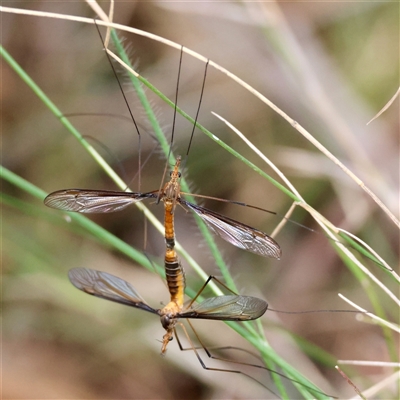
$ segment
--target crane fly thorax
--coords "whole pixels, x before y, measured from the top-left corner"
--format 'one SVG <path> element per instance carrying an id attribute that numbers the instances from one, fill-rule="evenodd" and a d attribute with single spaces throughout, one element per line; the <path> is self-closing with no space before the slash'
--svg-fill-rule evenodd
<path id="1" fill-rule="evenodd" d="M 167 330 L 173 328 L 178 318 L 177 316 L 181 311 L 182 307 L 178 305 L 175 301 L 171 301 L 165 306 L 161 309 L 159 313 L 163 327 Z"/>
<path id="2" fill-rule="evenodd" d="M 162 199 L 165 204 L 170 204 L 174 207 L 176 202 L 180 197 L 180 185 L 178 181 L 176 180 L 171 179 L 171 181 L 167 182 L 163 189 L 163 194 Z"/>
<path id="3" fill-rule="evenodd" d="M 168 209 L 173 213 L 174 208 L 176 204 L 180 197 L 180 185 L 179 180 L 181 176 L 179 169 L 181 159 L 182 158 L 178 157 L 175 164 L 174 168 L 170 173 L 170 181 L 166 183 L 163 189 L 162 194 L 162 199 Z"/>
<path id="4" fill-rule="evenodd" d="M 164 329 L 168 330 L 172 329 L 175 325 L 177 321 L 178 317 L 176 316 L 180 313 L 181 309 L 181 308 L 176 302 L 172 301 L 166 305 L 166 306 L 161 309 L 159 313 L 162 325 Z"/>
<path id="5" fill-rule="evenodd" d="M 175 204 L 178 198 L 180 198 L 180 184 L 177 182 L 174 183 L 170 182 L 166 185 L 164 192 L 164 194 L 163 198 L 164 202 L 172 202 Z"/>

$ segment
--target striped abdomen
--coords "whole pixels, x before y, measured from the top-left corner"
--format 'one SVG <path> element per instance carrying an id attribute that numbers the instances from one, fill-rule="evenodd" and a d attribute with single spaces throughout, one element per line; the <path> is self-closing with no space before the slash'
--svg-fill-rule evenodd
<path id="1" fill-rule="evenodd" d="M 174 249 L 167 248 L 165 256 L 165 268 L 167 283 L 171 298 L 171 302 L 175 302 L 178 306 L 182 307 L 184 302 L 185 276 L 184 271 L 179 261 L 176 253 Z"/>
<path id="2" fill-rule="evenodd" d="M 173 201 L 169 201 L 168 199 L 164 201 L 164 216 L 165 236 L 165 240 L 167 248 L 168 249 L 173 249 L 175 246 L 175 242 L 174 219 L 174 206 Z"/>

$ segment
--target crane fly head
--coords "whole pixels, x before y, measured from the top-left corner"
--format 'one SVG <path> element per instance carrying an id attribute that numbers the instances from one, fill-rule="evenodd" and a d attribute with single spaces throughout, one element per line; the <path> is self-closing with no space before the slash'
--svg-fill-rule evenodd
<path id="1" fill-rule="evenodd" d="M 178 320 L 178 315 L 182 307 L 181 307 L 173 301 L 169 302 L 163 309 L 159 310 L 160 320 L 163 328 L 167 331 L 163 337 L 162 347 L 161 352 L 163 355 L 166 351 L 167 344 L 173 339 L 173 331 L 176 324 Z"/>
<path id="2" fill-rule="evenodd" d="M 165 354 L 168 343 L 173 340 L 173 330 L 176 324 L 177 320 L 177 319 L 174 314 L 168 313 L 166 314 L 165 314 L 160 317 L 161 323 L 163 327 L 167 332 L 165 333 L 163 337 L 162 344 L 161 354 Z"/>
<path id="3" fill-rule="evenodd" d="M 165 354 L 168 343 L 173 340 L 173 330 L 171 329 L 166 332 L 163 337 L 162 344 L 161 353 L 162 355 Z"/>
<path id="4" fill-rule="evenodd" d="M 179 169 L 181 161 L 181 157 L 179 155 L 176 159 L 176 161 L 175 165 L 173 169 L 170 173 L 171 181 L 177 182 L 176 181 L 181 177 L 181 173 L 179 171 Z"/>
<path id="5" fill-rule="evenodd" d="M 171 178 L 175 178 L 173 179 L 180 178 L 181 176 L 181 172 L 178 171 L 177 173 L 175 170 L 176 169 L 172 170 L 171 170 L 169 174 Z"/>

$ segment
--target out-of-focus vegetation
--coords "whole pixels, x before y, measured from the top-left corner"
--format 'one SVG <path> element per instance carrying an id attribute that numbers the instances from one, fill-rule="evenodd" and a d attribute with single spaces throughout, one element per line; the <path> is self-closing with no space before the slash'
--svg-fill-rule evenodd
<path id="1" fill-rule="evenodd" d="M 233 398 L 263 398 L 272 395 L 247 378 L 203 370 L 191 352 L 180 352 L 175 342 L 171 343 L 166 357 L 159 357 L 162 328 L 155 316 L 79 294 L 67 279 L 68 269 L 83 266 L 113 273 L 131 282 L 152 307 L 168 301 L 168 293 L 161 279 L 65 220 L 62 213 L 45 208 L 42 202 L 3 180 L 2 231 L 3 299 L 3 398 Z M 163 3 L 116 3 L 114 21 L 156 34 L 182 44 L 225 67 L 266 96 L 311 133 L 366 184 L 398 218 L 399 205 L 398 118 L 397 103 L 372 124 L 365 126 L 399 87 L 399 4 L 390 3 Z M 142 157 L 149 160 L 138 172 L 138 140 L 132 124 L 117 117 L 128 113 L 94 25 L 2 12 L 3 45 L 64 114 L 72 114 L 70 120 L 120 174 L 137 191 L 140 172 L 142 192 L 158 189 L 165 161 L 150 134 L 150 127 L 129 84 L 124 85 L 133 112 L 143 128 Z M 282 170 L 307 202 L 333 223 L 363 239 L 393 267 L 398 268 L 399 230 L 366 193 L 273 111 L 221 73 L 209 67 L 199 122 L 277 180 L 277 176 L 210 112 L 214 111 L 231 122 Z M 370 311 L 378 304 L 387 319 L 398 324 L 398 307 L 366 277 L 355 278 L 326 237 L 287 223 L 276 238 L 284 251 L 281 261 L 263 259 L 216 240 L 241 293 L 266 298 L 272 308 L 289 311 L 348 308 L 336 295 L 342 293 Z M 2 81 L 2 165 L 47 192 L 71 187 L 116 189 L 115 185 L 18 76 L 4 62 Z M 336 371 L 323 352 L 335 359 L 397 361 L 398 337 L 374 324 L 356 321 L 353 314 L 310 314 L 286 315 L 269 312 L 261 319 L 266 336 L 276 352 L 327 392 L 347 399 L 354 391 Z M 292 202 L 286 196 L 201 133 L 196 133 L 184 171 L 195 193 L 240 201 L 285 214 Z M 140 73 L 173 100 L 180 52 L 140 36 L 124 34 L 127 51 Z M 92 220 L 137 249 L 144 250 L 144 217 L 133 207 L 121 213 L 90 216 Z M 177 206 L 177 238 L 208 274 L 219 273 L 190 216 Z M 184 54 L 178 104 L 191 115 L 196 113 L 205 64 Z M 270 233 L 281 222 L 278 217 L 226 203 L 205 202 L 208 207 Z M 249 348 L 245 340 L 220 322 L 199 322 L 195 325 L 208 346 L 228 345 Z M 343 367 L 357 386 L 363 391 L 392 374 L 392 369 L 380 367 Z M 17 7 L 88 17 L 95 15 L 85 3 L 24 3 Z M 162 236 L 148 225 L 146 252 L 155 262 L 162 263 L 164 247 Z M 177 118 L 174 151 L 185 155 L 191 128 L 187 121 Z M 171 131 L 172 110 L 152 94 L 148 94 L 167 133 Z M 395 294 L 399 286 L 375 264 L 356 255 Z M 291 219 L 317 230 L 316 224 L 304 211 L 296 210 Z M 287 332 L 320 348 L 315 351 L 298 348 Z M 197 289 L 203 283 L 185 264 L 189 285 Z M 388 385 L 375 398 L 396 398 L 396 389 Z M 267 374 L 246 369 L 267 384 Z M 148 205 L 161 220 L 162 206 Z"/>

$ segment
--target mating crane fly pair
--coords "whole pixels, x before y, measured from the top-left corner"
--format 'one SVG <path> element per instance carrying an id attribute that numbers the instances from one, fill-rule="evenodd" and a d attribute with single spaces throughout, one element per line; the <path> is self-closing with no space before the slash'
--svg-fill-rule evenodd
<path id="1" fill-rule="evenodd" d="M 174 168 L 171 173 L 171 178 L 162 189 L 146 193 L 74 189 L 59 190 L 48 195 L 44 201 L 47 206 L 58 209 L 83 213 L 105 213 L 119 211 L 130 205 L 145 199 L 156 199 L 164 203 L 165 242 L 166 243 L 165 268 L 168 288 L 171 296 L 170 302 L 161 309 L 155 309 L 146 304 L 133 287 L 123 280 L 107 273 L 83 268 L 72 269 L 69 273 L 70 280 L 78 289 L 95 296 L 138 308 L 159 315 L 163 328 L 167 331 L 163 338 L 162 353 L 166 352 L 166 346 L 172 338 L 176 323 L 181 318 L 209 319 L 231 321 L 243 321 L 256 319 L 263 315 L 267 309 L 268 305 L 264 300 L 248 296 L 234 295 L 211 297 L 198 304 L 193 303 L 201 292 L 185 307 L 184 302 L 185 274 L 175 251 L 174 212 L 177 203 L 190 209 L 202 218 L 205 223 L 218 235 L 235 246 L 263 256 L 272 257 L 279 259 L 281 255 L 281 250 L 279 246 L 273 239 L 263 232 L 217 213 L 184 200 L 181 195 L 179 180 L 180 176 L 179 167 L 182 158 L 178 157 Z M 203 287 L 207 286 L 208 280 Z"/>
<path id="2" fill-rule="evenodd" d="M 155 199 L 164 203 L 164 217 L 166 250 L 165 255 L 165 270 L 168 288 L 170 293 L 170 302 L 162 309 L 155 309 L 148 305 L 128 282 L 104 272 L 83 268 L 75 268 L 69 271 L 69 279 L 74 286 L 88 294 L 137 308 L 160 316 L 162 326 L 166 331 L 163 337 L 161 353 L 165 353 L 168 344 L 175 335 L 179 345 L 182 350 L 175 328 L 179 318 L 233 321 L 247 321 L 259 318 L 266 312 L 268 305 L 266 301 L 253 297 L 234 294 L 208 298 L 197 305 L 195 301 L 202 291 L 213 277 L 210 276 L 201 289 L 188 305 L 184 305 L 185 275 L 175 250 L 174 215 L 176 204 L 188 208 L 200 217 L 212 231 L 228 242 L 238 247 L 262 256 L 280 259 L 282 250 L 273 239 L 263 232 L 183 199 L 179 181 L 180 176 L 179 167 L 182 159 L 178 156 L 169 182 L 160 190 L 144 193 L 113 191 L 75 189 L 59 190 L 48 195 L 44 201 L 47 206 L 58 209 L 83 213 L 106 213 L 122 210 L 131 204 L 147 199 Z M 206 367 L 192 343 L 192 348 L 204 369 L 241 373 L 253 379 L 250 375 L 237 371 Z M 192 140 L 203 93 L 208 62 L 207 62 L 199 104 L 189 146 Z M 287 378 L 283 375 L 266 367 L 256 366 L 265 369 Z M 178 83 L 179 79 L 183 50 L 181 56 L 178 75 Z M 176 93 L 174 119 L 176 114 L 177 92 Z M 171 144 L 174 140 L 172 131 Z M 112 66 L 117 80 L 118 76 Z M 208 350 L 203 347 L 209 356 Z M 136 124 L 131 113 L 132 120 Z"/>

